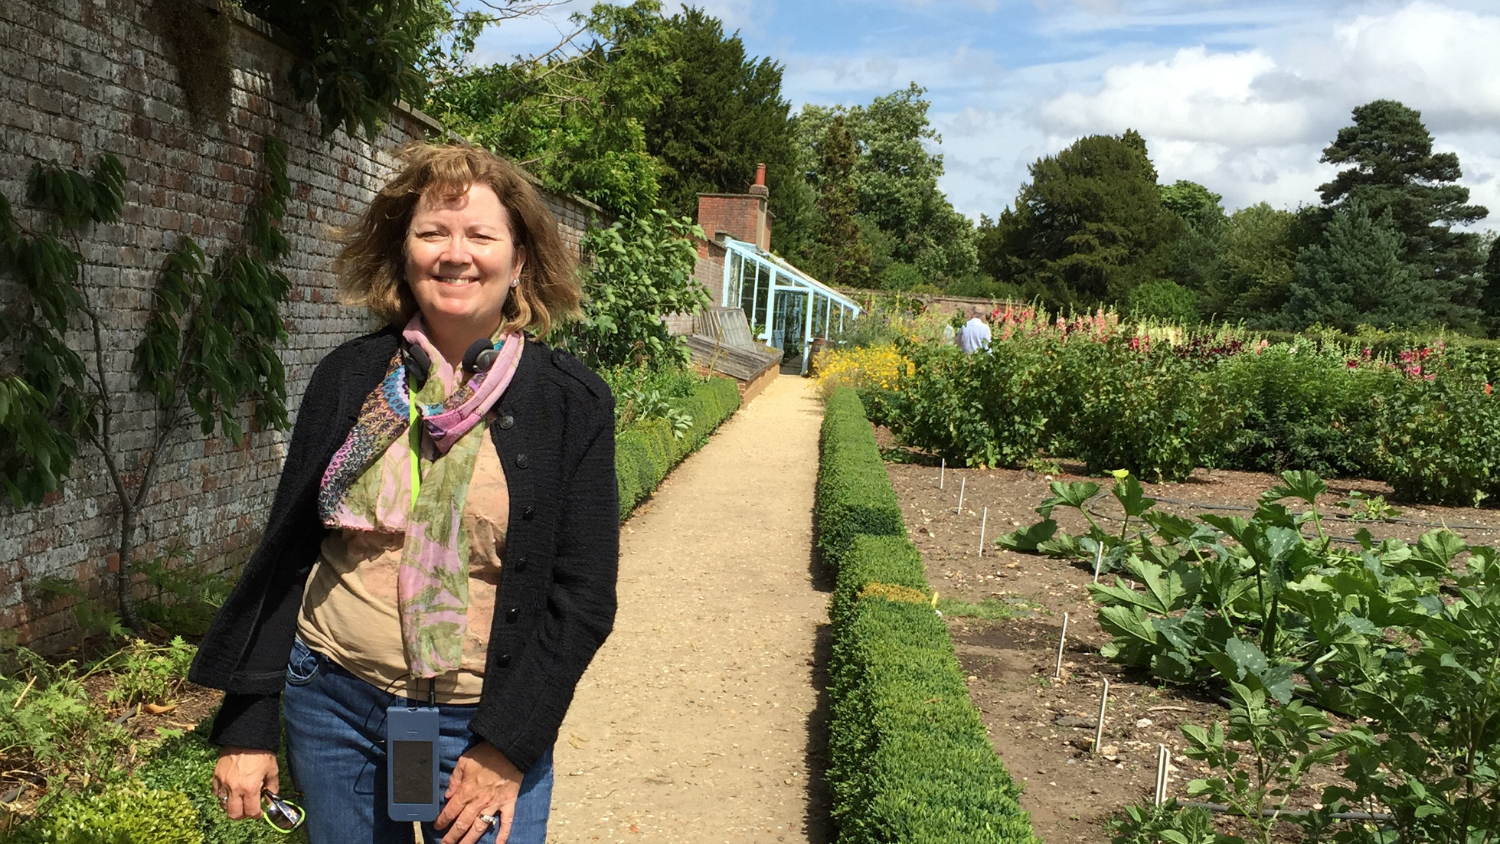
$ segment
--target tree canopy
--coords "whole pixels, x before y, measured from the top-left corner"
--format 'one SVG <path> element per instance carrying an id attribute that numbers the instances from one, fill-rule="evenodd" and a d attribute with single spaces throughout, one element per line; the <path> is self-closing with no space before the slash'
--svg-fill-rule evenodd
<path id="1" fill-rule="evenodd" d="M 1133 287 L 1165 275 L 1171 246 L 1181 235 L 1185 222 L 1166 205 L 1143 139 L 1133 130 L 1118 136 L 1086 136 L 1056 155 L 1043 157 L 1029 167 L 1031 182 L 1024 184 L 1012 208 L 1004 210 L 988 236 L 986 269 L 1000 279 L 1040 291 L 1055 304 L 1086 306 L 1103 301 L 1122 302 Z"/>
<path id="2" fill-rule="evenodd" d="M 1357 200 L 1373 219 L 1388 215 L 1395 230 L 1403 236 L 1401 260 L 1415 269 L 1425 284 L 1426 297 L 1438 303 L 1438 316 L 1453 327 L 1472 326 L 1477 320 L 1483 282 L 1480 271 L 1484 259 L 1477 233 L 1452 230 L 1454 225 L 1472 224 L 1488 215 L 1484 207 L 1469 204 L 1469 189 L 1456 183 L 1463 173 L 1456 153 L 1433 151 L 1433 139 L 1421 119 L 1420 112 L 1393 100 L 1377 100 L 1353 109 L 1353 125 L 1340 129 L 1334 142 L 1323 151 L 1322 162 L 1348 166 L 1318 189 L 1326 208 L 1337 209 Z"/>
<path id="3" fill-rule="evenodd" d="M 1418 270 L 1401 259 L 1406 245 L 1388 210 L 1377 219 L 1359 199 L 1342 204 L 1332 215 L 1323 241 L 1300 249 L 1285 309 L 1291 327 L 1301 329 L 1316 324 L 1352 332 L 1362 324 L 1384 329 L 1413 327 L 1432 322 L 1441 305 L 1427 295 Z"/>

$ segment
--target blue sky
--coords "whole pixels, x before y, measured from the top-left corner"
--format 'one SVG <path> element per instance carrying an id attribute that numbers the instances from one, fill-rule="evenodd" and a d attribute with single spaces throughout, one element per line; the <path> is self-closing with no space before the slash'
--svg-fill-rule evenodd
<path id="1" fill-rule="evenodd" d="M 1421 110 L 1438 148 L 1458 152 L 1473 199 L 1495 210 L 1481 229 L 1500 224 L 1500 0 L 1404 0 L 1397 2 L 1190 0 L 705 0 L 698 4 L 739 31 L 751 54 L 773 58 L 785 67 L 784 92 L 792 104 L 857 104 L 916 82 L 926 88 L 947 172 L 940 183 L 960 212 L 995 215 L 1013 200 L 1030 163 L 1084 135 L 1138 129 L 1146 139 L 1162 181 L 1192 179 L 1223 195 L 1228 210 L 1263 201 L 1286 209 L 1317 201 L 1316 188 L 1334 172 L 1316 160 L 1357 104 L 1389 97 Z M 477 58 L 487 62 L 544 50 L 556 43 L 570 13 L 590 5 L 576 0 L 556 5 L 539 17 L 507 23 L 482 39 Z"/>

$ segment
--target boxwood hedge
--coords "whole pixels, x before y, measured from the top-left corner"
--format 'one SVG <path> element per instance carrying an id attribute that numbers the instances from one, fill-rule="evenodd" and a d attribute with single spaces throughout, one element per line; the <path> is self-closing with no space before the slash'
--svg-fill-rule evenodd
<path id="1" fill-rule="evenodd" d="M 830 674 L 830 779 L 840 844 L 884 844 L 888 842 L 1030 844 L 1035 840 L 1028 815 L 1019 808 L 1019 788 L 995 754 L 968 692 L 946 627 L 932 607 L 919 553 L 906 536 L 900 510 L 867 420 L 852 388 L 841 388 L 830 397 L 825 417 L 817 503 L 819 543 L 824 559 L 836 568 L 836 587 L 830 606 L 833 640 Z"/>
<path id="2" fill-rule="evenodd" d="M 636 422 L 616 435 L 616 468 L 622 521 L 636 505 L 656 488 L 674 465 L 702 446 L 712 432 L 741 406 L 737 383 L 729 378 L 714 378 L 695 388 L 692 395 L 678 403 L 678 407 L 692 417 L 692 424 L 681 438 L 676 438 L 669 422 L 661 419 L 647 419 Z"/>

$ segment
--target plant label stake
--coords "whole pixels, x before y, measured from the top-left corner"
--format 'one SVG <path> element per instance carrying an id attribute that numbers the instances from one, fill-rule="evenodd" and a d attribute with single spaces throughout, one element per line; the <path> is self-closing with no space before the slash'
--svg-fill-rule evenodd
<path id="1" fill-rule="evenodd" d="M 946 461 L 944 457 L 941 462 L 940 473 L 940 491 L 944 488 Z"/>
<path id="2" fill-rule="evenodd" d="M 1093 574 L 1093 582 L 1097 584 L 1099 579 L 1102 563 L 1103 545 L 1099 542 L 1096 552 L 1096 562 Z"/>
<path id="3" fill-rule="evenodd" d="M 963 507 L 963 501 L 966 484 L 966 477 L 961 478 L 961 488 L 958 503 L 957 514 L 962 515 Z"/>
<path id="4" fill-rule="evenodd" d="M 1061 665 L 1064 651 L 1064 647 L 1069 621 L 1069 614 L 1065 612 L 1057 655 L 1055 671 L 1053 679 L 1060 679 Z"/>
<path id="5" fill-rule="evenodd" d="M 1154 805 L 1161 806 L 1165 801 L 1167 796 L 1170 765 L 1170 752 L 1160 743 L 1157 760 L 1156 789 L 1154 799 Z"/>
<path id="6" fill-rule="evenodd" d="M 983 510 L 980 539 L 978 556 L 982 557 L 984 549 L 984 541 L 987 522 L 987 506 Z"/>
<path id="7" fill-rule="evenodd" d="M 1103 681 L 1103 688 L 1101 696 L 1101 701 L 1095 738 L 1093 748 L 1093 754 L 1098 755 L 1101 746 L 1107 701 L 1109 690 L 1109 682 L 1106 677 Z"/>

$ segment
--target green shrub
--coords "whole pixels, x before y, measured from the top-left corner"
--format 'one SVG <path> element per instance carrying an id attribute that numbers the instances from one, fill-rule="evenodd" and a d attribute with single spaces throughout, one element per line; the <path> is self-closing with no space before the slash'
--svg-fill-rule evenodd
<path id="1" fill-rule="evenodd" d="M 1486 392 L 1487 385 L 1480 376 L 1454 371 L 1438 373 L 1432 382 L 1422 378 L 1400 378 L 1394 391 L 1375 397 L 1373 415 L 1374 435 L 1372 460 L 1380 477 L 1390 483 L 1398 497 L 1416 500 L 1475 505 L 1482 499 L 1500 492 L 1500 401 Z"/>
<path id="2" fill-rule="evenodd" d="M 740 398 L 736 381 L 725 378 L 714 378 L 695 387 L 692 394 L 675 402 L 678 407 L 692 417 L 692 422 L 679 438 L 669 421 L 662 419 L 643 419 L 628 426 L 616 435 L 616 469 L 622 521 L 638 503 L 653 492 L 673 466 L 702 445 L 723 420 L 739 408 Z"/>
<path id="3" fill-rule="evenodd" d="M 137 781 L 111 785 L 100 791 L 67 795 L 50 806 L 47 814 L 22 826 L 13 838 L 18 844 L 204 844 L 204 838 L 198 828 L 198 813 L 186 795 L 163 790 L 147 788 Z"/>
<path id="4" fill-rule="evenodd" d="M 1191 290 L 1171 280 L 1157 279 L 1138 285 L 1127 293 L 1127 315 L 1134 320 L 1159 320 L 1177 324 L 1192 325 L 1198 323 L 1197 295 Z"/>
<path id="5" fill-rule="evenodd" d="M 956 347 L 901 343 L 901 353 L 912 361 L 911 372 L 902 377 L 897 398 L 883 397 L 894 409 L 883 414 L 897 436 L 907 444 L 935 452 L 958 465 L 991 467 L 1022 464 L 1048 444 L 1048 424 L 1057 418 L 1058 359 L 1044 339 L 1018 338 L 993 344 L 988 352 L 966 355 Z"/>
<path id="6" fill-rule="evenodd" d="M 836 582 L 829 610 L 830 621 L 835 631 L 840 630 L 861 592 L 872 582 L 907 587 L 924 592 L 928 589 L 924 568 L 919 552 L 909 539 L 899 536 L 874 536 L 861 534 L 855 537 L 841 567 L 837 571 Z"/>
<path id="7" fill-rule="evenodd" d="M 194 814 L 191 827 L 203 844 L 306 844 L 305 832 L 299 831 L 287 835 L 275 831 L 262 821 L 230 820 L 212 795 L 210 785 L 220 749 L 207 740 L 212 718 L 204 720 L 197 729 L 169 739 L 137 773 L 138 780 L 147 788 L 176 793 L 191 803 Z M 289 795 L 292 787 L 284 754 L 280 754 L 278 760 L 281 777 L 281 793 Z"/>
<path id="8" fill-rule="evenodd" d="M 1279 345 L 1257 354 L 1241 354 L 1225 359 L 1207 373 L 1208 384 L 1230 404 L 1246 409 L 1238 429 L 1229 434 L 1214 462 L 1220 467 L 1268 472 L 1302 468 L 1326 476 L 1362 474 L 1369 471 L 1370 408 L 1373 396 L 1396 390 L 1402 377 L 1396 370 L 1362 367 L 1351 370 L 1342 355 L 1323 354 L 1308 348 L 1295 351 Z"/>
<path id="9" fill-rule="evenodd" d="M 855 603 L 842 629 L 835 637 L 831 669 L 830 778 L 840 843 L 892 842 L 1000 842 L 1024 844 L 1033 840 L 1029 818 L 1017 804 L 1020 790 L 990 746 L 982 720 L 970 701 L 945 625 L 929 605 L 868 596 Z"/>
<path id="10" fill-rule="evenodd" d="M 945 625 L 930 605 L 922 561 L 906 535 L 902 515 L 865 415 L 852 387 L 836 389 L 826 404 L 817 498 L 818 546 L 838 576 L 829 611 L 834 635 L 830 671 L 830 779 L 841 844 L 987 842 L 1029 844 L 1034 840 L 1029 819 L 1018 807 L 1019 790 L 990 745 L 983 724 L 971 702 Z"/>
<path id="11" fill-rule="evenodd" d="M 1069 444 L 1073 453 L 1084 460 L 1091 474 L 1126 469 L 1140 477 L 1153 480 L 1179 481 L 1211 458 L 1221 439 L 1233 431 L 1244 409 L 1234 407 L 1170 349 L 1143 351 L 1132 349 L 1122 338 L 1103 342 L 1072 342 L 1059 345 L 1063 376 L 1059 387 L 1039 384 L 1038 389 L 1056 389 L 1066 400 L 1054 439 Z"/>
<path id="12" fill-rule="evenodd" d="M 817 489 L 816 514 L 819 550 L 825 562 L 838 572 L 844 555 L 858 534 L 906 537 L 906 531 L 900 507 L 885 470 L 873 433 L 854 388 L 840 387 L 827 400 L 822 428 L 822 450 Z"/>

